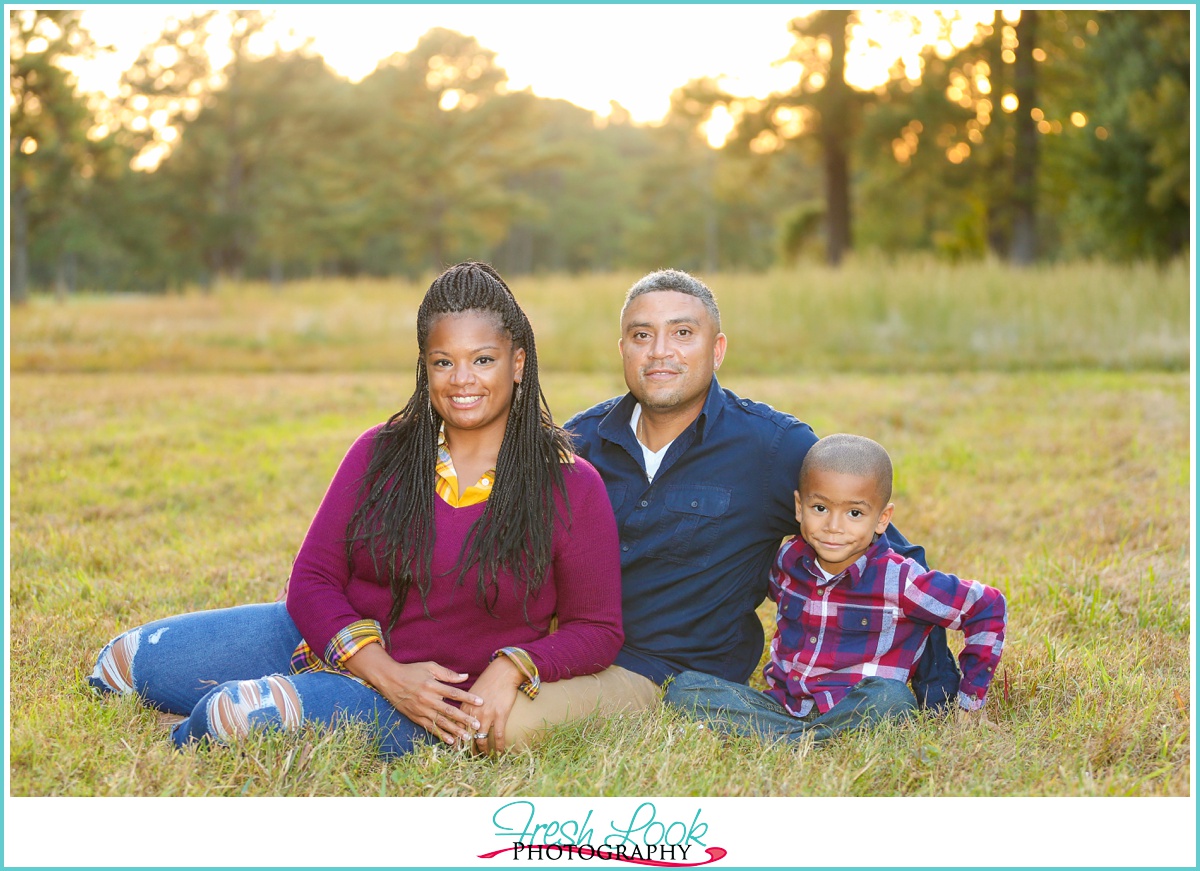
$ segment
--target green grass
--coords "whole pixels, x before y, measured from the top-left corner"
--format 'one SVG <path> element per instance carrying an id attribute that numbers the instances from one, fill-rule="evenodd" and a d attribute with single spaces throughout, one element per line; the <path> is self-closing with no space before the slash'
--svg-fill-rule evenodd
<path id="1" fill-rule="evenodd" d="M 997 264 L 952 265 L 930 260 L 888 262 L 861 258 L 838 270 L 812 265 L 760 275 L 726 274 L 713 281 L 732 348 L 725 371 L 740 373 L 939 371 L 1089 368 L 1187 370 L 1189 360 L 1189 264 L 1181 259 L 1163 267 L 1149 265 L 1061 264 L 1016 271 Z M 64 305 L 42 297 L 13 312 L 12 371 L 406 371 L 415 356 L 412 323 L 427 281 L 301 281 L 276 292 L 264 285 L 223 285 L 222 292 L 207 296 L 194 292 L 176 298 L 77 296 Z M 611 372 L 621 298 L 638 275 L 621 273 L 575 277 L 521 277 L 512 286 L 534 324 L 544 365 L 555 370 L 601 374 Z"/>
<path id="2" fill-rule="evenodd" d="M 1126 372 L 1116 361 L 1133 358 L 1137 331 L 1111 353 L 1111 368 L 1040 368 L 1037 361 L 957 372 L 949 358 L 916 371 L 834 371 L 795 349 L 803 365 L 757 372 L 747 335 L 769 336 L 782 348 L 782 318 L 750 326 L 739 296 L 723 293 L 725 316 L 744 333 L 722 373 L 725 386 L 797 414 L 821 432 L 855 431 L 883 441 L 896 461 L 896 524 L 942 568 L 992 583 L 1008 596 L 1011 624 L 1000 674 L 989 698 L 987 730 L 929 718 L 838 740 L 825 747 L 775 747 L 698 732 L 669 712 L 565 726 L 537 748 L 496 760 L 471 759 L 434 747 L 392 764 L 374 758 L 365 735 L 350 730 L 255 736 L 233 749 L 171 751 L 158 715 L 128 700 L 94 698 L 83 683 L 99 647 L 120 629 L 181 611 L 272 599 L 280 589 L 307 524 L 342 453 L 357 434 L 395 410 L 411 392 L 411 349 L 380 351 L 384 288 L 370 287 L 363 345 L 283 338 L 267 329 L 262 350 L 213 351 L 212 335 L 252 334 L 255 318 L 284 324 L 291 294 L 305 299 L 330 336 L 354 334 L 353 306 L 327 287 L 327 318 L 316 286 L 269 294 L 36 304 L 14 313 L 11 391 L 10 771 L 12 795 L 387 795 L 392 796 L 625 795 L 1184 796 L 1190 783 L 1189 382 L 1175 362 Z M 590 278 L 543 298 L 538 312 L 546 391 L 558 419 L 622 389 L 613 342 L 605 339 L 603 367 L 592 361 L 581 324 L 610 323 L 625 279 Z M 127 341 L 177 350 L 148 373 L 107 354 Z M 412 306 L 400 301 L 391 326 L 397 348 L 410 341 Z M 222 313 L 212 334 L 188 314 L 207 305 Z M 588 294 L 603 295 L 604 322 L 590 319 Z M 74 324 L 53 340 L 44 332 L 48 323 Z M 750 278 L 715 281 L 719 293 Z M 773 613 L 765 604 L 759 611 L 769 632 Z M 567 350 L 580 347 L 579 372 Z"/>

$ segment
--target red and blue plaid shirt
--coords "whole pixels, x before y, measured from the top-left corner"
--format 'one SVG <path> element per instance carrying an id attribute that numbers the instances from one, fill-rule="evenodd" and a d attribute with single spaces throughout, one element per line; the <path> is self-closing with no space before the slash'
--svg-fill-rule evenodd
<path id="1" fill-rule="evenodd" d="M 885 538 L 880 538 L 855 563 L 830 579 L 818 568 L 814 551 L 798 535 L 782 544 L 770 574 L 770 594 L 778 604 L 777 629 L 771 643 L 770 662 L 763 668 L 769 694 L 797 718 L 809 715 L 814 705 L 823 714 L 834 706 L 864 677 L 876 676 L 909 682 L 934 624 L 964 632 L 965 646 L 958 658 L 963 674 L 958 695 L 959 705 L 971 711 L 981 707 L 1001 655 L 1006 623 L 1006 600 L 997 588 L 928 569 L 892 551 Z"/>

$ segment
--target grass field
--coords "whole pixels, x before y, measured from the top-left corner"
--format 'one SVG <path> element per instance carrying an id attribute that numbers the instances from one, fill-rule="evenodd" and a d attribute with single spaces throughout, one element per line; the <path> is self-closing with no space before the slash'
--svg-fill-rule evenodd
<path id="1" fill-rule="evenodd" d="M 813 266 L 758 275 L 722 275 L 715 286 L 733 353 L 725 371 L 752 374 L 1058 369 L 1071 368 L 1188 370 L 1189 266 L 1182 259 L 1163 266 L 1060 265 L 1017 272 L 995 264 L 953 265 L 916 259 L 899 264 L 858 260 L 839 270 Z M 415 351 L 413 328 L 416 309 L 428 283 L 361 281 L 295 283 L 274 294 L 262 286 L 228 287 L 220 294 L 176 298 L 79 296 L 64 305 L 34 304 L 14 313 L 11 360 L 13 371 L 72 372 L 280 371 L 313 372 L 407 369 Z M 561 371 L 604 375 L 612 372 L 621 295 L 640 275 L 617 274 L 570 278 L 530 277 L 514 282 L 514 289 L 534 324 L 545 367 Z"/>
<path id="2" fill-rule="evenodd" d="M 732 341 L 724 386 L 797 414 L 821 433 L 851 430 L 879 439 L 897 462 L 896 525 L 925 546 L 934 565 L 999 586 L 1010 601 L 1009 638 L 983 729 L 930 718 L 836 741 L 822 749 L 773 747 L 697 733 L 669 712 L 566 727 L 533 750 L 496 760 L 469 759 L 434 747 L 394 764 L 375 760 L 363 735 L 349 731 L 257 736 L 233 750 L 172 752 L 157 714 L 126 700 L 96 700 L 82 681 L 99 647 L 117 631 L 170 613 L 273 599 L 340 455 L 359 432 L 398 408 L 411 390 L 411 322 L 419 290 L 380 284 L 228 289 L 217 296 L 39 301 L 13 312 L 10 438 L 11 791 L 13 795 L 498 795 L 1177 796 L 1189 794 L 1191 729 L 1188 294 L 1186 266 L 1126 270 L 1096 265 L 1008 274 L 999 267 L 939 268 L 917 264 L 889 274 L 898 289 L 883 293 L 795 273 L 716 279 Z M 630 276 L 515 282 L 535 317 L 548 395 L 557 418 L 622 391 L 615 350 L 615 310 Z M 1011 308 L 995 295 L 1007 288 L 1021 304 Z M 887 363 L 892 344 L 914 352 Z M 769 635 L 773 611 L 760 608 Z"/>

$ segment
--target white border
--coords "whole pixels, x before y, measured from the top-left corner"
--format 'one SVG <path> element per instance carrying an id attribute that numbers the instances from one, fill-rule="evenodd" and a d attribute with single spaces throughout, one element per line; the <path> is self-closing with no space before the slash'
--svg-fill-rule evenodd
<path id="1" fill-rule="evenodd" d="M 708 824 L 708 842 L 729 852 L 715 867 L 836 867 L 1073 866 L 1077 867 L 1196 866 L 1196 732 L 1192 722 L 1190 798 L 981 798 L 963 799 L 724 798 L 652 799 L 660 819 L 702 817 Z M 511 857 L 480 861 L 476 854 L 499 848 L 491 816 L 510 799 L 387 799 L 307 798 L 301 806 L 296 799 L 7 798 L 4 803 L 4 865 L 36 867 L 145 867 L 187 862 L 216 867 L 244 866 L 357 867 L 383 866 L 490 867 Z M 629 818 L 645 798 L 534 798 L 540 819 L 582 819 L 589 809 L 603 823 Z M 10 299 L 4 294 L 4 568 L 7 593 L 10 549 Z M 1196 279 L 1192 275 L 1191 344 L 1191 600 L 1195 617 L 1196 506 Z M 10 795 L 9 661 L 10 613 L 4 609 L 5 796 Z M 1195 7 L 1166 4 L 1159 8 L 1191 9 L 1193 78 L 1195 74 Z M 1191 707 L 1196 710 L 1194 621 L 1189 651 L 1193 677 Z M 535 863 L 554 867 L 598 864 L 577 859 Z M 1193 172 L 1191 237 L 1194 258 L 1196 183 Z M 9 236 L 4 233 L 5 284 L 8 288 Z M 5 191 L 10 190 L 10 167 L 4 162 Z M 8 197 L 4 197 L 4 226 L 9 227 Z M 1195 102 L 1190 123 L 1194 154 Z"/>
<path id="2" fill-rule="evenodd" d="M 513 846 L 507 836 L 499 837 L 491 817 L 510 801 L 532 801 L 538 822 L 584 820 L 591 810 L 592 846 L 599 846 L 614 824 L 627 828 L 642 802 L 652 801 L 657 822 L 705 823 L 704 845 L 729 851 L 710 867 L 920 867 L 1073 866 L 1077 867 L 1196 866 L 1196 819 L 1191 798 L 1070 799 L 702 798 L 652 799 L 496 798 L 116 799 L 10 799 L 5 803 L 5 866 L 146 867 L 180 863 L 217 867 L 536 867 L 633 869 L 643 866 L 563 858 L 556 861 L 514 861 L 511 852 L 487 861 L 478 855 Z"/>

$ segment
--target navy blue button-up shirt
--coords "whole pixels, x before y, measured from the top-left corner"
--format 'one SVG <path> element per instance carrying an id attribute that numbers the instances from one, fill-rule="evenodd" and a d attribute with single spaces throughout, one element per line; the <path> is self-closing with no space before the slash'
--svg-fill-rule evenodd
<path id="1" fill-rule="evenodd" d="M 769 570 L 783 537 L 799 533 L 793 497 L 803 457 L 817 438 L 810 427 L 794 417 L 722 389 L 714 377 L 700 415 L 672 442 L 652 483 L 647 482 L 642 450 L 629 424 L 636 401 L 631 394 L 605 401 L 571 418 L 565 425 L 575 436 L 579 453 L 597 468 L 606 484 L 620 531 L 625 643 L 615 662 L 660 683 L 682 670 L 694 670 L 745 683 L 761 658 L 764 642 L 763 626 L 754 610 L 767 595 Z M 887 537 L 896 551 L 925 564 L 924 549 L 910 544 L 890 526 Z M 954 685 L 947 692 L 957 691 L 957 671 L 950 659 Z"/>

